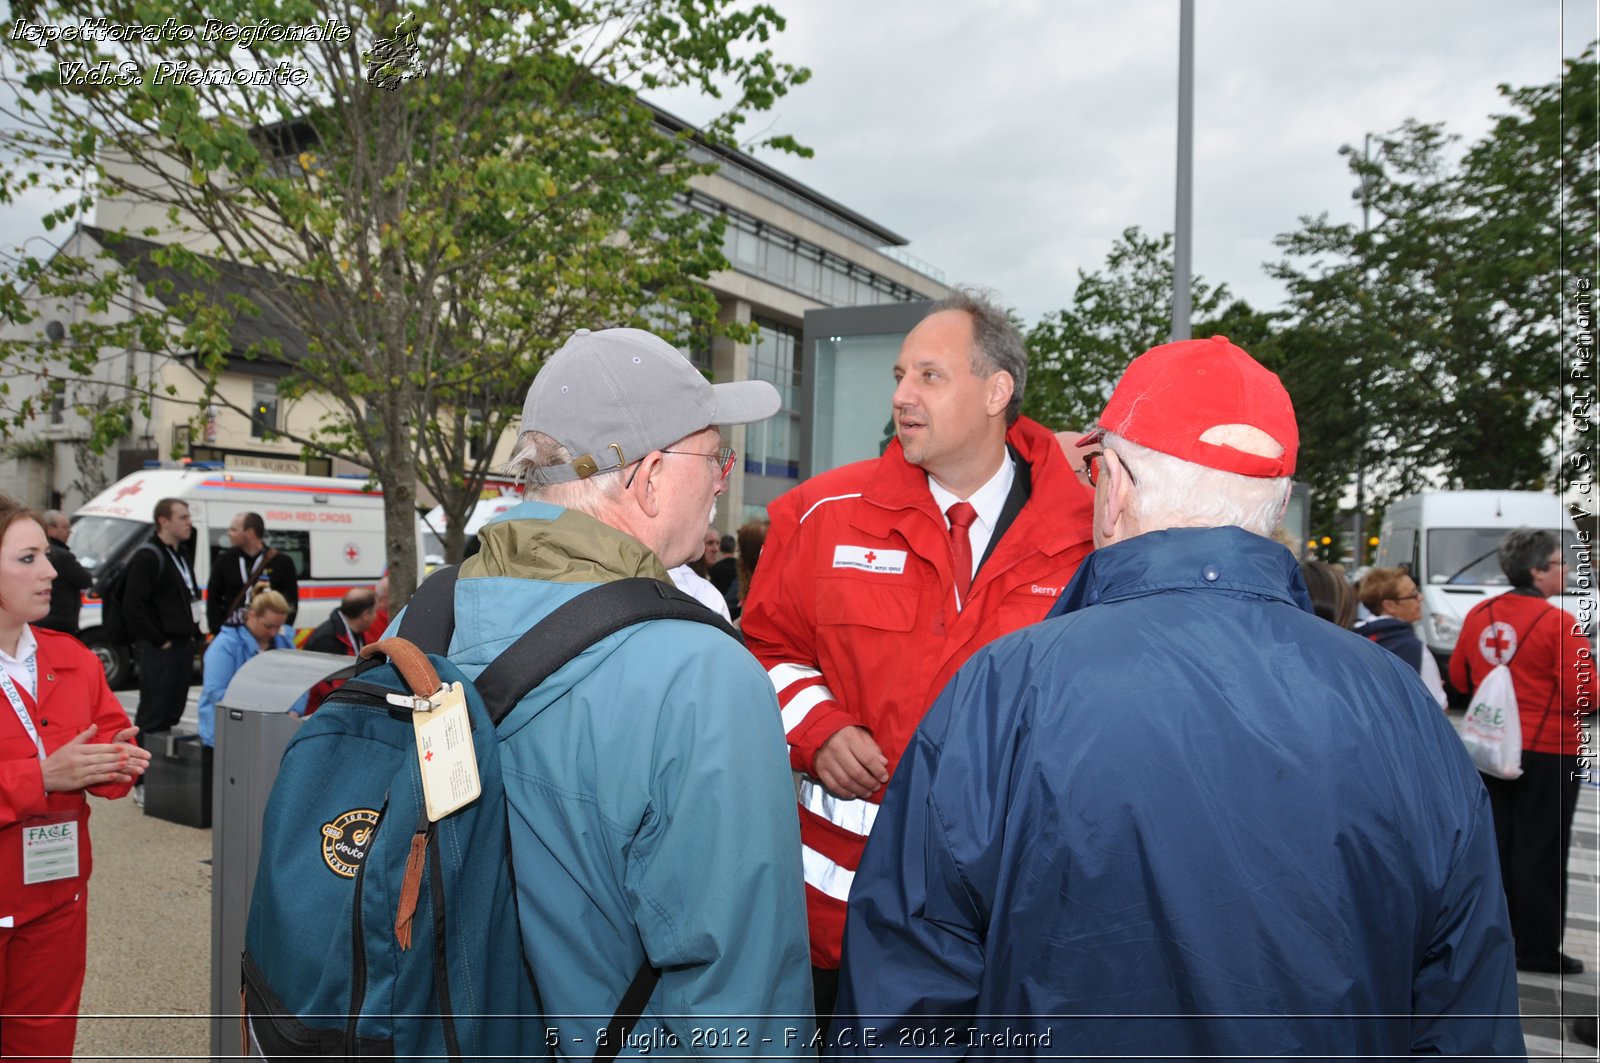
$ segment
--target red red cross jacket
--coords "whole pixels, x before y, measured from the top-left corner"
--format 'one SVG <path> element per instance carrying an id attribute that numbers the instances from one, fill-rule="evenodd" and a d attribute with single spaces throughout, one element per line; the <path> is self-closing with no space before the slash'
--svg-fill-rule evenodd
<path id="1" fill-rule="evenodd" d="M 1011 427 L 1006 440 L 1026 464 L 1032 493 L 975 575 L 965 609 L 957 610 L 947 525 L 928 488 L 926 473 L 905 461 L 898 441 L 892 441 L 883 457 L 822 473 L 782 496 L 769 506 L 770 527 L 741 621 L 747 645 L 768 670 L 778 695 L 794 768 L 803 773 L 800 814 L 813 965 L 837 968 L 848 892 L 883 791 L 866 800 L 838 800 L 809 776 L 819 746 L 847 725 L 869 729 L 893 770 L 923 715 L 954 672 L 978 649 L 999 636 L 1043 618 L 1091 548 L 1092 494 L 1074 475 L 1053 434 L 1025 417 Z"/>
<path id="2" fill-rule="evenodd" d="M 1592 648 L 1574 616 L 1542 598 L 1513 591 L 1479 603 L 1467 614 L 1450 661 L 1450 682 L 1459 690 L 1470 693 L 1508 654 L 1522 733 L 1522 748 L 1529 752 L 1574 754 L 1578 753 L 1579 716 L 1594 712 L 1596 689 Z"/>
<path id="3" fill-rule="evenodd" d="M 0 694 L 0 910 L 0 917 L 11 916 L 19 926 L 70 899 L 90 877 L 92 862 L 87 825 L 90 811 L 84 791 L 45 793 L 37 749 L 8 701 Z M 126 713 L 107 685 L 98 659 L 72 636 L 33 627 L 38 644 L 38 700 L 29 710 L 48 755 L 94 723 L 99 727 L 93 742 L 108 742 L 130 723 Z M 79 878 L 23 886 L 21 823 L 33 817 L 60 814 L 75 815 L 80 829 Z M 105 798 L 120 798 L 129 791 L 129 785 L 104 785 L 88 791 Z"/>

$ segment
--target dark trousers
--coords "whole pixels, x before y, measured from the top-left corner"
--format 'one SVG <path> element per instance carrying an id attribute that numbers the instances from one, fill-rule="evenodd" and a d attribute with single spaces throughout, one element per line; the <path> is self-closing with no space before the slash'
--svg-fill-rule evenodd
<path id="1" fill-rule="evenodd" d="M 1513 781 L 1484 776 L 1495 823 L 1501 871 L 1518 958 L 1535 961 L 1554 960 L 1560 952 L 1564 928 L 1567 855 L 1580 782 L 1573 776 L 1578 767 L 1577 756 L 1523 751 L 1522 760 L 1523 776 Z"/>
<path id="2" fill-rule="evenodd" d="M 839 969 L 829 969 L 812 966 L 815 1010 L 819 1030 L 825 1034 L 835 1009 L 839 989 L 840 973 Z"/>
<path id="3" fill-rule="evenodd" d="M 140 728 L 139 740 L 142 745 L 147 735 L 169 730 L 181 720 L 193 674 L 193 666 L 197 645 L 194 639 L 179 639 L 166 649 L 150 643 L 139 643 L 138 663 L 140 695 L 134 722 Z"/>

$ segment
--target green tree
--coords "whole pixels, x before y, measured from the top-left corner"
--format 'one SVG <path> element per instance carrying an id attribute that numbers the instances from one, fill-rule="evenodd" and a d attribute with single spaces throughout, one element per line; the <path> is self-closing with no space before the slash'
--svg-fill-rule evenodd
<path id="1" fill-rule="evenodd" d="M 1030 361 L 1024 413 L 1054 430 L 1075 430 L 1091 424 L 1102 410 L 1112 388 L 1132 358 L 1171 337 L 1173 279 L 1172 234 L 1148 238 L 1137 226 L 1125 229 L 1107 255 L 1105 266 L 1097 272 L 1078 271 L 1078 282 L 1069 307 L 1046 313 L 1026 335 Z M 1228 296 L 1225 284 L 1214 288 L 1196 276 L 1193 283 L 1193 313 L 1198 319 L 1218 314 Z"/>
<path id="2" fill-rule="evenodd" d="M 1372 219 L 1366 230 L 1316 216 L 1277 240 L 1287 257 L 1270 270 L 1289 287 L 1287 322 L 1280 340 L 1283 375 L 1302 418 L 1302 473 L 1317 491 L 1320 513 L 1363 471 L 1369 508 L 1381 509 L 1398 496 L 1427 486 L 1548 489 L 1558 457 L 1592 449 L 1594 437 L 1561 439 L 1559 427 L 1575 390 L 1562 362 L 1562 312 L 1572 305 L 1582 254 L 1591 253 L 1595 239 L 1595 63 L 1592 49 L 1552 85 L 1502 92 L 1515 109 L 1464 153 L 1442 126 L 1411 122 L 1375 140 L 1371 157 L 1349 156 L 1352 176 L 1362 183 Z"/>
<path id="3" fill-rule="evenodd" d="M 229 358 L 289 361 L 284 393 L 324 395 L 337 411 L 314 432 L 291 436 L 308 452 L 340 456 L 367 468 L 384 493 L 393 596 L 404 603 L 413 587 L 412 531 L 419 478 L 451 514 L 453 553 L 494 442 L 518 418 L 522 394 L 541 361 L 574 328 L 651 324 L 684 342 L 711 329 L 716 307 L 702 280 L 723 265 L 720 223 L 687 206 L 688 180 L 715 167 L 695 141 L 734 147 L 740 125 L 808 75 L 775 59 L 767 43 L 784 22 L 771 6 L 714 0 L 517 0 L 493 6 L 452 0 L 345 0 L 338 4 L 225 0 L 204 11 L 169 0 L 19 3 L 1 29 L 4 77 L 17 96 L 0 131 L 0 202 L 40 189 L 76 195 L 44 218 L 48 228 L 85 217 L 98 203 L 137 203 L 150 223 L 124 236 L 157 238 L 162 246 L 113 261 L 24 255 L 0 292 L 0 312 L 25 323 L 30 299 L 71 300 L 89 310 L 59 347 L 24 338 L 0 345 L 0 355 L 13 377 L 61 372 L 89 373 L 102 353 L 125 348 L 188 368 L 207 388 L 202 404 L 229 405 L 214 384 Z M 636 93 L 689 88 L 723 102 L 701 134 L 670 130 Z M 109 442 L 131 408 L 154 400 L 150 378 L 136 377 L 123 397 L 95 412 L 99 446 Z M 264 312 L 304 341 L 295 351 L 250 329 Z M 19 387 L 9 420 L 25 423 L 38 407 Z M 83 34 L 90 18 L 143 31 Z M 789 138 L 764 142 L 799 151 Z"/>

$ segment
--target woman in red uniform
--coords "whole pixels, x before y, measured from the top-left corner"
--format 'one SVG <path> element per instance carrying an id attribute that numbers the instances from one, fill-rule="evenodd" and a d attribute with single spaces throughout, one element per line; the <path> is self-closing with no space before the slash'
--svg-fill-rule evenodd
<path id="1" fill-rule="evenodd" d="M 147 767 L 150 755 L 133 744 L 136 730 L 108 686 L 98 659 L 73 637 L 31 626 L 47 614 L 54 571 L 47 559 L 47 540 L 36 515 L 0 495 L 0 735 L 0 1057 L 71 1058 L 86 957 L 86 886 L 91 872 L 87 792 L 106 798 L 122 798 Z"/>

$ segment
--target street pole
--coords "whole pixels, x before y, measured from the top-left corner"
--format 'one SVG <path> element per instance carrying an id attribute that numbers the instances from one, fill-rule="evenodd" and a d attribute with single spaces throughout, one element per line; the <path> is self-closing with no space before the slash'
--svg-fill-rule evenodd
<path id="1" fill-rule="evenodd" d="M 1355 566 L 1359 569 L 1364 561 L 1366 546 L 1364 511 L 1364 486 L 1366 421 L 1364 401 L 1364 382 L 1361 374 L 1358 370 L 1356 381 L 1356 395 L 1358 426 L 1357 441 L 1357 464 L 1355 529 Z M 1369 277 L 1370 176 L 1366 168 L 1370 166 L 1370 132 L 1364 138 L 1360 194 L 1363 224 L 1362 267 L 1362 283 L 1368 294 L 1366 302 L 1367 313 L 1371 312 Z"/>
<path id="2" fill-rule="evenodd" d="M 1179 80 L 1178 91 L 1178 126 L 1172 332 L 1172 341 L 1189 339 L 1191 335 L 1192 177 L 1193 137 L 1193 65 L 1194 0 L 1180 0 Z"/>

